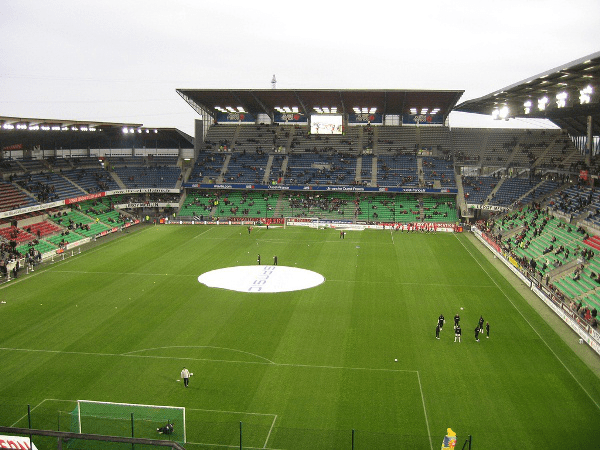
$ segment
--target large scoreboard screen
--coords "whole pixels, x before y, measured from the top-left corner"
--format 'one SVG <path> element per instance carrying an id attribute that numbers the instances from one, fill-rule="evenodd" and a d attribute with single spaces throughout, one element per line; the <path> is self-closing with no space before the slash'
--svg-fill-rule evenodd
<path id="1" fill-rule="evenodd" d="M 342 134 L 343 130 L 343 120 L 342 115 L 325 115 L 320 114 L 316 115 L 311 115 L 311 134 Z"/>

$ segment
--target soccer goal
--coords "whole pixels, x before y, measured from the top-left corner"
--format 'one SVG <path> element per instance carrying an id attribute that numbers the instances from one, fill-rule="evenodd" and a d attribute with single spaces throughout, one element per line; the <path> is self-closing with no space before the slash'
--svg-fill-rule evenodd
<path id="1" fill-rule="evenodd" d="M 119 403 L 82 400 L 78 400 L 76 407 L 72 412 L 72 431 L 79 433 L 154 439 L 165 439 L 182 443 L 186 443 L 186 427 L 185 408 L 181 407 Z M 167 435 L 159 434 L 158 429 L 169 423 L 173 425 L 172 433 Z"/>

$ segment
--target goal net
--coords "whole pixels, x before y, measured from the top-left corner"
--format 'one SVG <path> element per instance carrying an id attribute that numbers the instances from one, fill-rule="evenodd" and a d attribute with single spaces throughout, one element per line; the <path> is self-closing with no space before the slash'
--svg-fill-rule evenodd
<path id="1" fill-rule="evenodd" d="M 185 408 L 181 407 L 119 403 L 82 400 L 78 400 L 76 408 L 72 411 L 71 428 L 73 432 L 89 434 L 95 434 L 125 437 L 132 437 L 140 438 L 169 440 L 182 443 L 186 443 L 186 431 Z M 169 424 L 173 425 L 171 434 L 161 434 L 156 430 Z"/>

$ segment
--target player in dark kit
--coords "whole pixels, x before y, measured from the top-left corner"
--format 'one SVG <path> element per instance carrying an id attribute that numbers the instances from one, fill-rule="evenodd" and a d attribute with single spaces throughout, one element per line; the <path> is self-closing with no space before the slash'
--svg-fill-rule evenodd
<path id="1" fill-rule="evenodd" d="M 486 324 L 486 338 L 489 338 L 490 326 L 488 321 Z"/>
<path id="2" fill-rule="evenodd" d="M 476 342 L 479 342 L 479 337 L 480 329 L 479 324 L 475 329 L 475 336 Z"/>
<path id="3" fill-rule="evenodd" d="M 436 332 L 436 339 L 440 339 L 440 333 L 441 327 L 440 329 L 439 321 L 436 327 L 435 334 Z"/>
<path id="4" fill-rule="evenodd" d="M 460 319 L 460 317 L 458 313 L 454 316 L 454 326 L 455 330 L 459 325 Z"/>
<path id="5" fill-rule="evenodd" d="M 460 344 L 461 340 L 461 336 L 462 332 L 460 325 L 457 325 L 455 328 L 455 338 L 454 342 L 457 342 L 457 340 Z"/>
<path id="6" fill-rule="evenodd" d="M 480 316 L 478 327 L 479 328 L 479 332 L 483 332 L 483 328 L 484 320 L 482 316 Z"/>
<path id="7" fill-rule="evenodd" d="M 443 326 L 445 322 L 445 318 L 444 318 L 443 314 L 441 314 L 438 319 L 438 325 L 441 331 L 443 328 Z"/>
<path id="8" fill-rule="evenodd" d="M 257 264 L 260 265 L 261 263 L 260 253 L 259 255 L 258 253 L 257 258 Z"/>

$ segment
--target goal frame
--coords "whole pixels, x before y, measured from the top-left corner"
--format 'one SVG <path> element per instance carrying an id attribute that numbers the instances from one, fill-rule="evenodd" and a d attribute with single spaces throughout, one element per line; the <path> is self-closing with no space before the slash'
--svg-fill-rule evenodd
<path id="1" fill-rule="evenodd" d="M 81 404 L 107 405 L 125 407 L 145 408 L 152 409 L 177 410 L 181 411 L 183 421 L 182 425 L 183 435 L 183 443 L 187 443 L 186 430 L 186 414 L 185 407 L 158 405 L 152 405 L 129 403 L 127 403 L 86 400 L 77 400 L 77 422 L 78 434 L 82 433 L 81 409 Z"/>

